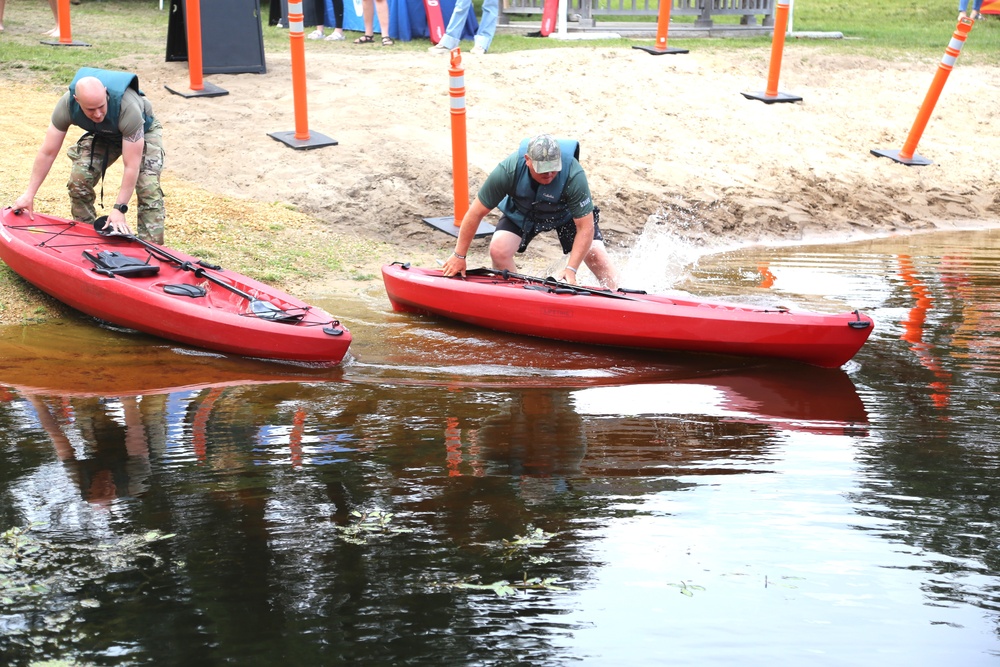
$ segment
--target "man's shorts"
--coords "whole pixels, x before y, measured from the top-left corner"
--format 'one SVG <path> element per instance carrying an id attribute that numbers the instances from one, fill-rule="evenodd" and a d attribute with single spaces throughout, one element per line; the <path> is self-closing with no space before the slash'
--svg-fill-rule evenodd
<path id="1" fill-rule="evenodd" d="M 510 232 L 520 236 L 522 240 L 517 252 L 522 254 L 531 242 L 541 231 L 533 230 L 527 234 L 506 216 L 502 215 L 495 229 Z M 553 229 L 555 230 L 559 239 L 564 254 L 569 254 L 572 249 L 576 233 L 575 221 L 571 220 Z M 598 224 L 599 211 L 595 206 L 594 211 L 594 241 L 603 241 L 603 237 Z"/>

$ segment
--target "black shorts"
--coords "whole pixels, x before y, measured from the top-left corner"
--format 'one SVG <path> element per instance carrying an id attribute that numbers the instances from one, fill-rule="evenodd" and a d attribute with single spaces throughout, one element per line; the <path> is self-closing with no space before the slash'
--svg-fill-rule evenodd
<path id="1" fill-rule="evenodd" d="M 540 232 L 534 230 L 527 234 L 506 216 L 502 215 L 495 229 L 510 232 L 520 236 L 522 240 L 517 252 L 522 254 L 529 244 Z M 575 221 L 571 220 L 554 229 L 559 239 L 564 254 L 569 254 L 572 249 L 576 233 Z M 598 211 L 595 206 L 594 212 L 595 216 L 593 241 L 603 241 L 603 237 L 598 224 Z"/>

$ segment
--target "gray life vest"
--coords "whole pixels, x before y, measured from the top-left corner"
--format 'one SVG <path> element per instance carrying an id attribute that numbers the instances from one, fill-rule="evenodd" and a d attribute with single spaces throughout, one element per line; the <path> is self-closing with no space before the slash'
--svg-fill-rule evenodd
<path id="1" fill-rule="evenodd" d="M 518 151 L 519 156 L 515 173 L 515 191 L 513 195 L 505 196 L 498 206 L 502 213 L 526 233 L 547 231 L 558 227 L 572 220 L 572 215 L 563 199 L 563 195 L 569 176 L 571 162 L 575 159 L 579 159 L 579 141 L 558 139 L 563 167 L 556 178 L 549 184 L 540 184 L 533 180 L 524 158 L 530 139 L 524 139 L 520 144 Z"/>

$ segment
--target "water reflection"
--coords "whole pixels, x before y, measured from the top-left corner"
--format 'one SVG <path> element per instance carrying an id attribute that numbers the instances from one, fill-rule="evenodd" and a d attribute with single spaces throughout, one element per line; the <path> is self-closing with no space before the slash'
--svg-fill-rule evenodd
<path id="1" fill-rule="evenodd" d="M 932 346 L 923 340 L 927 315 L 933 304 L 933 299 L 927 286 L 917 277 L 911 257 L 902 254 L 899 258 L 899 274 L 905 284 L 911 288 L 915 304 L 903 322 L 904 332 L 901 338 L 910 344 L 910 349 L 923 366 L 937 378 L 929 384 L 932 399 L 936 407 L 941 408 L 947 407 L 952 375 L 943 369 L 940 359 L 935 358 Z"/>
<path id="2" fill-rule="evenodd" d="M 149 435 L 162 436 L 162 405 L 154 398 L 128 397 L 119 401 L 92 397 L 75 405 L 68 399 L 54 399 L 28 394 L 27 399 L 39 424 L 52 441 L 57 458 L 63 465 L 84 499 L 93 504 L 107 507 L 117 498 L 139 495 L 146 490 L 150 469 Z"/>
<path id="3" fill-rule="evenodd" d="M 377 298 L 356 306 L 352 358 L 335 370 L 213 356 L 83 322 L 0 333 L 0 529 L 37 522 L 39 572 L 49 591 L 30 599 L 18 588 L 0 613 L 0 650 L 14 663 L 72 657 L 98 664 L 263 664 L 294 659 L 304 664 L 771 664 L 775 662 L 849 664 L 985 664 L 996 657 L 1000 602 L 998 524 L 1000 455 L 994 429 L 997 387 L 996 237 L 981 233 L 954 239 L 889 239 L 840 247 L 761 249 L 700 259 L 687 289 L 840 310 L 844 302 L 872 313 L 877 325 L 871 340 L 844 370 L 696 355 L 652 355 L 529 341 L 435 321 L 399 317 Z M 139 558 L 92 560 L 153 529 L 165 536 Z"/>

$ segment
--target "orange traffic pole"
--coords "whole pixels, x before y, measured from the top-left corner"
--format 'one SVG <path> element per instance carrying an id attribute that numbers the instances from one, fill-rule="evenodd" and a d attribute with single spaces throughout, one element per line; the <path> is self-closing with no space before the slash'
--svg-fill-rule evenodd
<path id="1" fill-rule="evenodd" d="M 459 226 L 469 208 L 469 199 L 466 114 L 464 71 L 461 59 L 461 52 L 458 47 L 450 51 L 449 82 L 453 168 L 454 218 L 454 225 Z"/>
<path id="2" fill-rule="evenodd" d="M 457 237 L 462 221 L 470 206 L 469 188 L 464 68 L 461 59 L 461 49 L 457 47 L 450 51 L 449 72 L 449 95 L 450 105 L 453 181 L 454 217 L 423 218 L 424 222 L 440 230 Z M 483 221 L 475 233 L 475 238 L 491 234 L 496 230 L 492 225 Z"/>
<path id="3" fill-rule="evenodd" d="M 189 71 L 190 90 L 199 91 L 204 89 L 203 76 L 202 47 L 202 39 L 200 15 L 200 0 L 186 0 L 186 12 L 187 44 Z"/>
<path id="4" fill-rule="evenodd" d="M 58 40 L 43 40 L 42 44 L 57 46 L 91 46 L 88 44 L 73 41 L 72 36 L 70 14 L 70 0 L 58 0 L 57 5 L 57 25 L 59 33 Z"/>
<path id="5" fill-rule="evenodd" d="M 673 0 L 659 0 L 659 4 L 656 39 L 655 47 L 633 45 L 634 49 L 643 50 L 653 55 L 676 54 L 688 53 L 688 49 L 668 48 L 667 46 L 671 7 Z"/>
<path id="6" fill-rule="evenodd" d="M 70 14 L 70 4 L 69 0 L 59 0 L 57 4 L 59 35 L 59 40 L 61 44 L 68 44 L 72 42 Z"/>
<path id="7" fill-rule="evenodd" d="M 792 102 L 801 101 L 802 97 L 779 92 L 778 87 L 785 37 L 787 29 L 789 10 L 789 0 L 778 0 L 775 18 L 775 22 L 772 39 L 772 45 L 767 87 L 763 93 L 742 93 L 746 98 L 759 100 L 769 104 L 779 102 Z"/>
<path id="8" fill-rule="evenodd" d="M 305 70 L 304 45 L 304 18 L 301 1 L 296 3 L 289 3 L 289 28 L 291 59 L 295 125 L 294 139 L 302 141 L 309 139 L 307 100 Z"/>
<path id="9" fill-rule="evenodd" d="M 908 166 L 924 166 L 932 164 L 931 160 L 915 154 L 916 147 L 927 124 L 949 75 L 953 68 L 968 36 L 974 24 L 974 20 L 969 18 L 961 18 L 958 23 L 955 31 L 936 72 L 935 76 L 920 108 L 902 149 L 897 151 L 877 149 L 870 150 L 873 155 L 887 157 Z"/>
<path id="10" fill-rule="evenodd" d="M 288 22 L 290 43 L 295 125 L 295 132 L 268 133 L 271 137 L 297 149 L 315 148 L 328 145 L 337 145 L 337 141 L 318 133 L 311 133 L 308 126 L 304 41 L 304 19 L 302 0 L 288 2 Z"/>
<path id="11" fill-rule="evenodd" d="M 200 0 L 185 0 L 185 20 L 189 77 L 188 89 L 166 85 L 164 86 L 169 91 L 187 98 L 194 97 L 210 97 L 226 95 L 228 91 L 203 80 L 202 38 Z"/>

